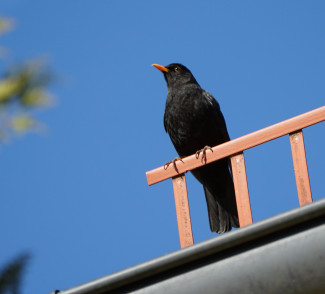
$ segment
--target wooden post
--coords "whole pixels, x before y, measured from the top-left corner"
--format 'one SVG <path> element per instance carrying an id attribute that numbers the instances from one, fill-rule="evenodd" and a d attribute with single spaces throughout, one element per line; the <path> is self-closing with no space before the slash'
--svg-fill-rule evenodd
<path id="1" fill-rule="evenodd" d="M 308 172 L 306 157 L 304 144 L 303 133 L 301 129 L 295 132 L 290 134 L 290 141 L 293 161 L 295 176 L 298 195 L 300 207 L 306 204 L 312 202 L 312 198 Z"/>
<path id="2" fill-rule="evenodd" d="M 180 241 L 181 249 L 188 246 L 193 245 L 193 237 L 191 223 L 189 207 L 187 191 L 186 183 L 185 174 L 181 174 L 172 178 L 174 192 L 176 211 L 178 226 Z"/>
<path id="3" fill-rule="evenodd" d="M 231 161 L 233 177 L 236 197 L 237 206 L 240 228 L 247 225 L 252 224 L 252 216 L 249 196 L 248 189 L 246 173 L 244 156 L 243 152 L 242 152 L 231 157 Z"/>

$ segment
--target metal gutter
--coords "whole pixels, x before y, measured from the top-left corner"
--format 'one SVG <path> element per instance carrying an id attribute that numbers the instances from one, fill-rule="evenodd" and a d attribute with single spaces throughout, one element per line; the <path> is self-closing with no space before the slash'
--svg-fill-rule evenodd
<path id="1" fill-rule="evenodd" d="M 58 292 L 62 294 L 93 294 L 116 293 L 177 293 L 181 294 L 198 293 L 246 294 L 297 293 L 325 293 L 325 199 L 324 199 L 268 219 L 214 238 L 116 273 L 70 289 Z"/>

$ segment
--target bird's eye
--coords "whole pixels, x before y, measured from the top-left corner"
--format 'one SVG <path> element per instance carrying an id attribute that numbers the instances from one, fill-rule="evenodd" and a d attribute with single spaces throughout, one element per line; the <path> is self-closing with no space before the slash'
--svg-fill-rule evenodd
<path id="1" fill-rule="evenodd" d="M 180 67 L 175 67 L 174 70 L 176 72 L 180 71 Z"/>

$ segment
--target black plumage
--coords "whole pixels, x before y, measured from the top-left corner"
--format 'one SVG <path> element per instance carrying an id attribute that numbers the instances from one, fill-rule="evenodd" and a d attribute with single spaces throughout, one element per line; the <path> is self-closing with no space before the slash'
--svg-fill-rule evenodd
<path id="1" fill-rule="evenodd" d="M 179 156 L 183 157 L 191 155 L 207 146 L 214 146 L 230 140 L 224 118 L 218 103 L 210 93 L 202 89 L 190 71 L 184 65 L 175 63 L 165 67 L 160 65 L 155 64 L 153 65 L 163 73 L 167 83 L 168 91 L 165 111 L 164 116 L 164 126 Z M 211 231 L 222 233 L 231 230 L 232 227 L 238 227 L 238 218 L 235 197 L 233 181 L 229 166 L 229 159 L 225 158 L 192 171 L 193 175 L 202 183 L 207 203 L 210 227 Z"/>

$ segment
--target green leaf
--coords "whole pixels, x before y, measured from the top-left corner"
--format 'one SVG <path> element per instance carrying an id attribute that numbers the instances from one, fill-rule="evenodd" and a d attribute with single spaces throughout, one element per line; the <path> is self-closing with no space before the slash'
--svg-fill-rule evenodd
<path id="1" fill-rule="evenodd" d="M 36 89 L 31 89 L 26 91 L 22 96 L 21 103 L 27 106 L 44 106 L 48 104 L 49 104 L 49 96 L 44 90 L 39 88 L 34 88 Z"/>
<path id="2" fill-rule="evenodd" d="M 22 276 L 25 269 L 27 263 L 30 258 L 30 256 L 28 253 L 24 253 L 19 256 L 14 260 L 12 261 L 3 268 L 0 273 L 0 294 L 5 294 L 7 293 L 16 294 L 20 293 L 20 290 L 22 282 Z"/>

